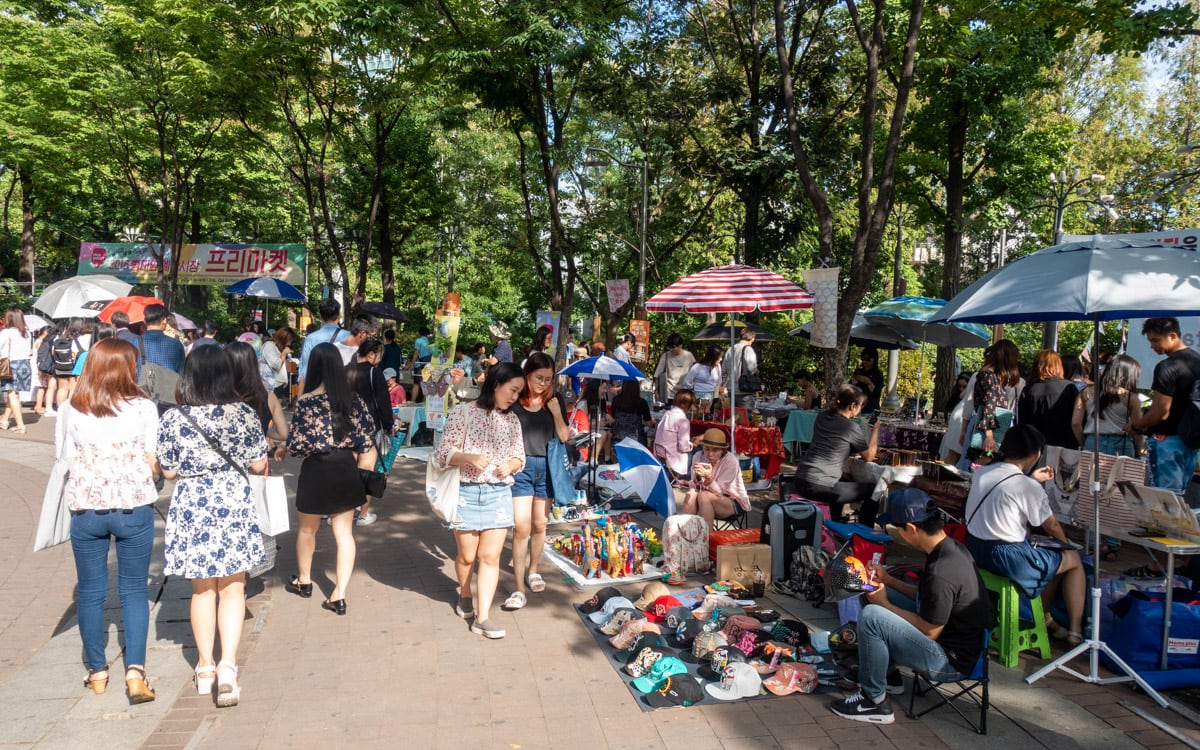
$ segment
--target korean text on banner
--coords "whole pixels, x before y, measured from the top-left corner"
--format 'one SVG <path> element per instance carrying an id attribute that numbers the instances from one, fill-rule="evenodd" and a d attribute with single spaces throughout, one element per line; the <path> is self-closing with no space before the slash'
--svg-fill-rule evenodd
<path id="1" fill-rule="evenodd" d="M 179 269 L 179 284 L 227 284 L 250 277 L 268 277 L 283 280 L 300 288 L 304 287 L 306 279 L 306 248 L 302 243 L 282 244 L 185 244 L 180 248 Z M 164 271 L 169 273 L 172 254 L 170 247 L 152 248 L 148 243 L 111 243 L 81 242 L 77 273 L 81 276 L 98 274 L 113 275 L 131 283 L 156 283 L 159 264 L 153 250 L 158 250 L 164 259 Z"/>
<path id="2" fill-rule="evenodd" d="M 824 348 L 837 348 L 837 312 L 839 267 L 805 270 L 801 272 L 807 289 L 815 300 L 813 308 L 814 313 L 810 343 L 813 347 Z"/>
<path id="3" fill-rule="evenodd" d="M 615 312 L 629 301 L 630 297 L 629 283 L 628 279 L 617 279 L 606 281 L 606 286 L 610 312 Z"/>

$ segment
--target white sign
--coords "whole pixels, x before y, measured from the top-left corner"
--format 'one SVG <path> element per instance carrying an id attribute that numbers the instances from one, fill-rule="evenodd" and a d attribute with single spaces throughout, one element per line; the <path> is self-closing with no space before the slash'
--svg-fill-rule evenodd
<path id="1" fill-rule="evenodd" d="M 1168 637 L 1168 654 L 1197 654 L 1200 650 L 1200 639 L 1186 638 Z"/>
<path id="2" fill-rule="evenodd" d="M 615 312 L 629 301 L 630 297 L 629 283 L 628 279 L 617 279 L 606 281 L 606 286 L 610 312 Z"/>

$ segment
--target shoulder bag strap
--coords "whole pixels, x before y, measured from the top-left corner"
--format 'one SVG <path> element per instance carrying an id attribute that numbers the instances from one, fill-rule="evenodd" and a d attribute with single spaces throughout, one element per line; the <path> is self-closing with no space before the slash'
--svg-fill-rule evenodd
<path id="1" fill-rule="evenodd" d="M 144 364 L 146 361 L 146 357 L 144 349 L 143 339 L 142 335 L 138 335 L 138 349 L 140 357 L 140 364 Z"/>
<path id="2" fill-rule="evenodd" d="M 210 447 L 234 469 L 248 480 L 248 473 L 234 461 L 200 426 L 188 412 L 185 408 L 181 407 L 177 409 L 182 415 L 197 431 L 208 443 Z"/>
<path id="3" fill-rule="evenodd" d="M 969 526 L 970 522 L 977 513 L 983 506 L 986 501 L 998 487 L 1006 481 L 1017 476 L 1022 476 L 1022 474 L 1015 474 L 1004 478 L 991 487 L 967 519 L 964 525 Z"/>

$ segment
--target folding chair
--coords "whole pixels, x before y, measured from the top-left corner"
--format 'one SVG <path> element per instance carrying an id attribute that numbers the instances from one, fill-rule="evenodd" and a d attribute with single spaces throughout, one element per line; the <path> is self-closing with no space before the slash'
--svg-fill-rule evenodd
<path id="1" fill-rule="evenodd" d="M 990 629 L 985 629 L 982 641 L 982 650 L 978 660 L 968 675 L 959 675 L 948 680 L 935 680 L 926 673 L 914 671 L 914 676 L 907 716 L 912 719 L 918 718 L 947 704 L 980 735 L 987 735 L 986 718 L 989 702 L 989 653 Z M 938 698 L 938 702 L 918 713 L 914 713 L 915 701 L 918 695 L 924 695 L 932 693 Z M 968 698 L 979 710 L 979 717 L 977 722 L 956 703 L 962 697 Z"/>
<path id="2" fill-rule="evenodd" d="M 715 518 L 713 522 L 713 530 L 744 529 L 748 527 L 748 512 L 740 507 L 735 500 L 735 513 L 727 518 Z"/>

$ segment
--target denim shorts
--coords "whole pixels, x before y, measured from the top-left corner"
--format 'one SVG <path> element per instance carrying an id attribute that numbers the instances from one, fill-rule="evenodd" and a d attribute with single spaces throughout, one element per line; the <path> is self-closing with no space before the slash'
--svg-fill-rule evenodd
<path id="1" fill-rule="evenodd" d="M 497 484 L 462 483 L 460 487 L 459 502 L 457 507 L 455 521 L 448 526 L 455 531 L 479 531 L 500 528 L 509 528 L 513 526 L 513 512 L 512 493 L 509 485 Z"/>
<path id="2" fill-rule="evenodd" d="M 531 497 L 550 498 L 548 483 L 549 478 L 547 458 L 543 456 L 526 456 L 524 469 L 515 475 L 512 487 L 512 497 Z"/>

